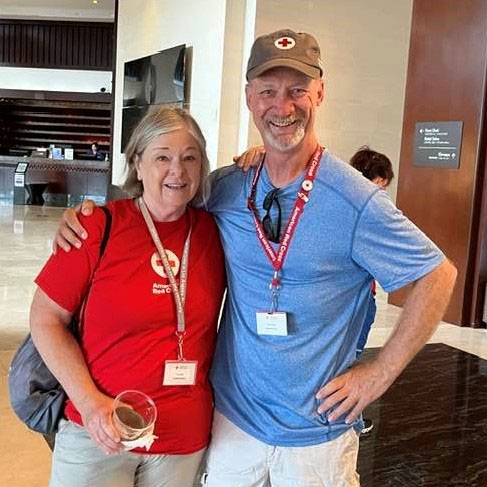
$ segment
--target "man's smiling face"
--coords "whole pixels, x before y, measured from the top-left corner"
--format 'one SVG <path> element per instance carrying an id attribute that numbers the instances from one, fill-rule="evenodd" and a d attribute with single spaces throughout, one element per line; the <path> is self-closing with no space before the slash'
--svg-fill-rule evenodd
<path id="1" fill-rule="evenodd" d="M 322 79 L 312 79 L 301 73 L 291 68 L 274 68 L 255 78 L 250 80 L 246 88 L 247 104 L 253 115 L 254 122 L 262 136 L 265 144 L 281 151 L 291 150 L 297 146 L 309 135 L 313 134 L 316 108 L 322 103 L 324 91 Z"/>

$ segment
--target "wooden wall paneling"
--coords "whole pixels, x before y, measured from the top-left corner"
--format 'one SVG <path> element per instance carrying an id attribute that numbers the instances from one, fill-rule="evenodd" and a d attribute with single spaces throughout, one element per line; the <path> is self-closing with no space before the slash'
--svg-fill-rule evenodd
<path id="1" fill-rule="evenodd" d="M 15 45 L 15 44 L 12 40 L 13 32 L 11 32 L 11 30 L 13 31 L 13 26 L 9 25 L 5 25 L 5 34 L 6 50 L 5 50 L 7 58 L 7 62 L 12 62 L 13 60 L 13 52 Z"/>
<path id="2" fill-rule="evenodd" d="M 110 144 L 110 149 L 109 160 L 113 162 L 113 156 L 114 152 L 113 145 L 114 121 L 115 115 L 115 97 L 116 75 L 116 69 L 113 69 L 112 76 L 112 89 L 111 98 L 112 103 L 111 116 L 111 124 L 110 131 L 111 135 Z M 112 51 L 113 61 L 116 66 L 117 52 L 118 21 L 119 9 L 119 0 L 115 0 L 114 28 L 112 34 Z M 111 162 L 109 172 L 109 180 L 111 184 L 112 178 L 112 170 L 113 166 Z"/>
<path id="3" fill-rule="evenodd" d="M 73 61 L 73 50 L 66 47 L 66 54 L 65 56 L 66 66 L 75 66 L 74 62 Z M 73 29 L 69 29 L 67 30 L 66 39 L 66 46 L 73 45 Z"/>
<path id="4" fill-rule="evenodd" d="M 28 56 L 33 58 L 36 56 L 37 48 L 37 42 L 33 39 L 37 39 L 38 35 L 38 26 L 36 25 L 32 25 L 31 28 L 30 37 L 28 41 L 28 49 L 29 53 Z"/>
<path id="5" fill-rule="evenodd" d="M 33 59 L 32 64 L 34 67 L 39 66 L 43 66 L 49 63 L 50 46 L 49 45 L 50 36 L 49 35 L 48 28 L 42 28 L 42 26 L 39 26 L 39 41 L 41 49 L 41 58 L 37 60 Z"/>
<path id="6" fill-rule="evenodd" d="M 89 51 L 91 45 L 88 40 L 86 34 L 86 30 L 83 26 L 79 26 L 78 32 L 79 36 L 79 42 L 78 46 L 83 46 L 83 49 L 77 49 L 79 53 L 79 65 L 85 66 L 90 64 L 90 60 Z"/>
<path id="7" fill-rule="evenodd" d="M 466 312 L 468 281 L 472 276 L 468 275 L 473 241 L 478 237 L 472 234 L 475 230 L 476 176 L 480 174 L 478 167 L 483 108 L 485 101 L 485 86 L 487 39 L 487 0 L 474 0 L 463 2 L 460 10 L 457 0 L 443 0 L 440 4 L 426 0 L 414 0 L 413 11 L 399 173 L 397 203 L 399 208 L 441 247 L 458 268 L 459 273 L 456 288 L 445 319 L 456 324 L 473 325 L 472 317 Z M 416 122 L 441 121 L 451 121 L 460 120 L 464 122 L 460 169 L 417 167 L 413 165 L 413 148 Z M 399 305 L 404 304 L 404 292 L 391 294 L 390 302 Z"/>
<path id="8" fill-rule="evenodd" d="M 19 58 L 18 58 L 20 63 L 24 63 L 26 60 L 26 43 L 24 38 L 24 41 L 20 43 L 19 47 L 18 45 L 19 51 Z M 21 34 L 24 37 L 26 33 L 23 31 L 27 30 L 23 28 L 26 26 L 20 26 Z"/>
<path id="9" fill-rule="evenodd" d="M 4 154 L 17 154 L 21 151 L 31 151 L 39 147 L 48 147 L 53 143 L 56 147 L 71 146 L 75 151 L 75 155 L 82 156 L 88 153 L 92 142 L 96 141 L 104 152 L 108 152 L 110 144 L 111 107 L 109 103 L 61 101 L 31 99 L 1 98 L 0 103 L 1 111 L 0 120 L 1 130 L 4 134 L 1 139 L 0 152 Z"/>
<path id="10" fill-rule="evenodd" d="M 55 65 L 61 65 L 66 64 L 66 60 L 62 57 L 63 49 L 63 45 L 66 46 L 65 39 L 63 43 L 63 37 L 64 32 L 62 30 L 62 26 L 56 24 L 53 28 L 54 50 L 55 61 Z"/>
<path id="11" fill-rule="evenodd" d="M 9 38 L 8 26 L 4 25 L 0 25 L 0 39 L 1 43 L 0 50 L 1 59 L 7 58 L 9 55 L 9 51 L 10 47 Z"/>
<path id="12" fill-rule="evenodd" d="M 479 161 L 477 168 L 476 185 L 473 222 L 474 226 L 473 234 L 477 237 L 473 242 L 467 274 L 472 279 L 467 279 L 466 286 L 465 314 L 470 317 L 470 321 L 476 326 L 484 326 L 487 324 L 483 320 L 483 313 L 487 282 L 487 84 L 485 96 L 484 111 L 482 127 L 480 138 Z"/>
<path id="13" fill-rule="evenodd" d="M 15 32 L 15 25 L 8 25 L 7 28 L 7 35 L 8 57 L 8 62 L 13 63 L 15 62 L 15 51 L 16 43 L 14 42 Z"/>
<path id="14" fill-rule="evenodd" d="M 108 23 L 29 21 L 0 20 L 0 65 L 5 66 L 58 68 L 71 69 L 113 70 L 113 23 Z"/>

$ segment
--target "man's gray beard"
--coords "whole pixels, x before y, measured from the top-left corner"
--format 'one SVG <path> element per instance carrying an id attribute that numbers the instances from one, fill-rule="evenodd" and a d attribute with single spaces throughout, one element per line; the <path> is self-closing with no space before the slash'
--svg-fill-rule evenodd
<path id="1" fill-rule="evenodd" d="M 280 151 L 287 151 L 292 149 L 296 147 L 303 139 L 305 135 L 305 131 L 303 123 L 299 123 L 296 128 L 295 134 L 288 138 L 281 138 L 277 137 L 272 133 L 271 129 L 266 129 L 264 134 L 264 138 L 267 143 L 273 148 Z"/>

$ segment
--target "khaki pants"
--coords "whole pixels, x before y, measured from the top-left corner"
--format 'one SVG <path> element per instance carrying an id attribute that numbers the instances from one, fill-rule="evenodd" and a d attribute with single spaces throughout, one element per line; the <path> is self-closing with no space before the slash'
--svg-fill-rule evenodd
<path id="1" fill-rule="evenodd" d="M 334 440 L 317 445 L 302 447 L 274 447 L 261 442 L 245 433 L 219 413 L 215 412 L 211 442 L 207 454 L 207 467 L 202 485 L 209 487 L 355 487 L 360 485 L 356 468 L 359 440 L 357 433 L 351 428 L 344 434 Z"/>
<path id="2" fill-rule="evenodd" d="M 50 487 L 192 487 L 203 455 L 204 450 L 189 455 L 148 455 L 126 452 L 108 455 L 92 441 L 85 429 L 72 422 L 63 420 L 60 424 L 53 455 Z"/>

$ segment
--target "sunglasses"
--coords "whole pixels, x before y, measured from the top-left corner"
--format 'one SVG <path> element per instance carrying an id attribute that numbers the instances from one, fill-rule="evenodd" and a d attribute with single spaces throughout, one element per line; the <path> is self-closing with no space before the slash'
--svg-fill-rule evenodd
<path id="1" fill-rule="evenodd" d="M 270 191 L 265 197 L 263 203 L 263 208 L 266 212 L 262 220 L 262 227 L 267 238 L 271 241 L 275 243 L 280 243 L 281 223 L 281 207 L 278 199 L 278 195 L 279 187 Z M 270 211 L 274 202 L 277 207 L 277 222 L 273 222 Z"/>

